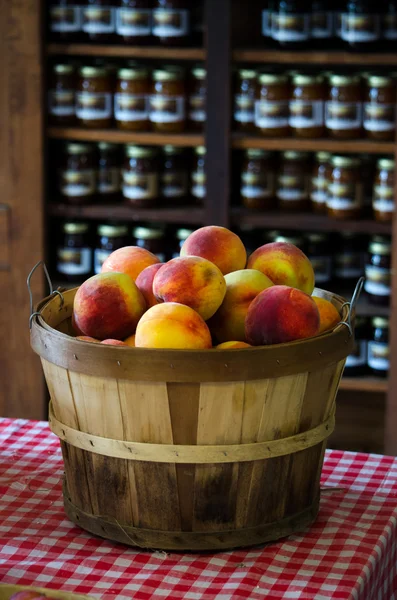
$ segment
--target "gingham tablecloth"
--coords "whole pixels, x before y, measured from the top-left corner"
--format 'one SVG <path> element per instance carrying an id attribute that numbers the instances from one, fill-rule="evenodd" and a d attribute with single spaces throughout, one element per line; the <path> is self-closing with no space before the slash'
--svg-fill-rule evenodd
<path id="1" fill-rule="evenodd" d="M 283 541 L 249 550 L 196 555 L 138 551 L 88 535 L 68 521 L 63 511 L 61 481 L 63 470 L 58 439 L 50 432 L 46 423 L 21 420 L 0 419 L 0 583 L 33 585 L 92 595 L 105 599 L 239 600 L 314 599 L 397 600 L 397 458 L 335 451 L 327 452 L 322 478 L 323 492 L 319 517 L 316 523 L 301 535 L 295 535 Z"/>

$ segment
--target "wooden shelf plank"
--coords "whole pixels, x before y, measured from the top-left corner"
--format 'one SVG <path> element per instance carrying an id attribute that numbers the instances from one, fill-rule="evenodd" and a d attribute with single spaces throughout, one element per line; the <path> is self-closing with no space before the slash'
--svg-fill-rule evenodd
<path id="1" fill-rule="evenodd" d="M 93 56 L 123 58 L 142 58 L 188 60 L 205 60 L 207 51 L 203 48 L 178 48 L 154 46 L 105 45 L 93 44 L 58 44 L 54 43 L 48 45 L 46 50 L 48 55 Z"/>
<path id="2" fill-rule="evenodd" d="M 50 127 L 47 132 L 49 137 L 53 139 L 79 140 L 93 142 L 103 141 L 123 144 L 130 143 L 145 145 L 162 146 L 168 144 L 177 146 L 192 147 L 203 145 L 205 144 L 205 139 L 203 135 L 191 133 L 171 134 L 161 134 L 153 132 L 129 132 L 119 131 L 115 129 L 85 129 L 72 127 L 68 128 L 54 127 Z"/>
<path id="3" fill-rule="evenodd" d="M 263 48 L 253 49 L 241 48 L 233 50 L 233 59 L 238 62 L 248 62 L 289 64 L 338 65 L 376 65 L 380 66 L 397 65 L 397 53 L 360 53 L 337 51 L 297 51 L 293 52 L 289 51 L 280 51 Z"/>
<path id="4" fill-rule="evenodd" d="M 349 391 L 376 392 L 374 393 L 387 393 L 388 389 L 388 383 L 386 379 L 379 378 L 368 376 L 363 377 L 359 377 L 355 378 L 351 377 L 343 377 L 340 384 L 340 390 Z"/>

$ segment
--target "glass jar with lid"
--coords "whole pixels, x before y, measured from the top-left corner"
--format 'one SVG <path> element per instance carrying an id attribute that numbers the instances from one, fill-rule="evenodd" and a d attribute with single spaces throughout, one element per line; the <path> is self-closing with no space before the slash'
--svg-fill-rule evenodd
<path id="1" fill-rule="evenodd" d="M 118 145 L 116 144 L 105 142 L 100 142 L 98 145 L 98 168 L 97 183 L 98 199 L 103 202 L 113 202 L 119 199 L 121 188 L 121 158 Z"/>
<path id="2" fill-rule="evenodd" d="M 324 114 L 325 92 L 323 77 L 319 75 L 315 76 L 314 75 L 296 74 L 292 79 L 291 99 L 289 105 L 289 124 L 295 137 L 308 138 L 317 138 L 322 136 L 324 131 Z"/>
<path id="3" fill-rule="evenodd" d="M 390 364 L 389 331 L 389 318 L 379 317 L 372 318 L 371 322 L 372 328 L 370 338 L 368 344 L 368 365 L 373 374 L 380 377 L 387 377 L 389 372 Z"/>
<path id="4" fill-rule="evenodd" d="M 114 118 L 118 129 L 133 131 L 142 131 L 149 130 L 150 125 L 149 120 L 149 98 L 151 87 L 148 70 L 143 67 L 128 67 L 119 69 L 117 78 L 116 91 L 114 98 Z"/>
<path id="5" fill-rule="evenodd" d="M 155 206 L 158 202 L 159 194 L 159 170 L 156 150 L 152 148 L 132 145 L 127 145 L 125 149 L 126 157 L 122 174 L 122 194 L 125 200 L 136 207 L 142 207 L 142 208 Z"/>
<path id="6" fill-rule="evenodd" d="M 109 128 L 112 123 L 112 95 L 112 81 L 108 70 L 103 67 L 84 66 L 79 69 L 79 77 L 76 94 L 76 115 L 78 123 L 83 126 L 91 128 Z"/>
<path id="7" fill-rule="evenodd" d="M 132 233 L 135 245 L 145 249 L 157 256 L 160 262 L 166 262 L 167 258 L 167 252 L 165 231 L 163 227 L 152 225 L 150 226 L 141 226 L 133 228 Z"/>
<path id="8" fill-rule="evenodd" d="M 49 27 L 51 38 L 55 41 L 71 42 L 78 41 L 81 34 L 82 27 L 81 18 L 81 1 L 77 0 L 51 0 L 49 7 Z"/>
<path id="9" fill-rule="evenodd" d="M 329 92 L 325 107 L 325 125 L 330 136 L 334 138 L 345 139 L 360 137 L 362 130 L 363 98 L 360 77 L 355 75 L 335 75 L 329 76 Z"/>
<path id="10" fill-rule="evenodd" d="M 90 275 L 92 271 L 92 251 L 89 236 L 89 224 L 81 222 L 64 222 L 61 227 L 61 234 L 57 249 L 56 270 L 61 278 L 72 283 L 80 283 Z"/>
<path id="11" fill-rule="evenodd" d="M 333 156 L 331 159 L 331 169 L 328 186 L 327 205 L 327 211 L 329 216 L 339 219 L 355 219 L 361 217 L 363 206 L 363 184 L 360 171 L 360 162 L 359 158 L 347 156 Z"/>
<path id="12" fill-rule="evenodd" d="M 196 202 L 201 204 L 203 200 L 206 196 L 206 147 L 200 146 L 195 148 L 194 153 L 193 169 L 191 175 L 191 187 L 190 191 L 193 198 Z"/>
<path id="13" fill-rule="evenodd" d="M 331 0 L 315 0 L 312 2 L 311 25 L 311 34 L 312 40 L 317 41 L 323 48 L 325 44 L 329 45 L 334 36 L 334 14 L 332 9 L 333 7 Z"/>
<path id="14" fill-rule="evenodd" d="M 317 152 L 315 156 L 315 160 L 312 173 L 310 193 L 310 199 L 314 212 L 325 214 L 327 210 L 328 183 L 332 169 L 330 164 L 331 156 L 330 152 Z"/>
<path id="15" fill-rule="evenodd" d="M 289 135 L 289 110 L 290 90 L 287 75 L 268 73 L 263 73 L 258 76 L 258 81 L 255 105 L 255 126 L 263 135 L 271 137 L 281 137 Z"/>
<path id="16" fill-rule="evenodd" d="M 115 34 L 115 0 L 82 0 L 82 30 L 88 40 L 93 42 L 104 43 L 112 41 Z"/>
<path id="17" fill-rule="evenodd" d="M 309 197 L 310 179 L 308 155 L 303 152 L 287 151 L 282 153 L 282 158 L 277 178 L 276 195 L 280 209 L 284 210 L 303 211 L 307 209 L 309 204 Z"/>
<path id="18" fill-rule="evenodd" d="M 334 273 L 336 278 L 343 289 L 354 288 L 357 283 L 358 279 L 364 275 L 365 262 L 366 258 L 366 239 L 361 235 L 348 231 L 341 233 L 335 245 Z"/>
<path id="19" fill-rule="evenodd" d="M 391 158 L 382 158 L 377 161 L 377 165 L 373 190 L 373 196 L 372 205 L 374 214 L 376 221 L 384 222 L 388 222 L 392 221 L 395 208 L 394 196 L 395 192 L 395 160 Z"/>
<path id="20" fill-rule="evenodd" d="M 183 45 L 188 41 L 191 30 L 191 19 L 190 4 L 189 0 L 154 0 L 154 4 L 152 22 L 152 35 L 157 38 L 160 43 L 166 45 Z"/>
<path id="21" fill-rule="evenodd" d="M 96 192 L 96 177 L 94 155 L 92 146 L 84 143 L 68 143 L 63 154 L 62 162 L 58 173 L 59 179 L 59 190 L 63 200 L 68 203 L 73 204 L 84 204 L 93 200 Z"/>
<path id="22" fill-rule="evenodd" d="M 328 234 L 320 233 L 309 233 L 307 236 L 306 253 L 313 267 L 315 278 L 316 286 L 326 288 L 331 283 L 333 262 L 332 257 L 332 247 L 330 237 Z"/>
<path id="23" fill-rule="evenodd" d="M 275 200 L 275 196 L 276 176 L 274 163 L 271 153 L 261 149 L 252 148 L 245 151 L 241 174 L 240 192 L 242 204 L 249 209 L 260 209 L 265 210 L 274 208 Z"/>
<path id="24" fill-rule="evenodd" d="M 359 316 L 357 316 L 355 320 L 354 343 L 353 350 L 346 360 L 344 375 L 351 377 L 366 375 L 368 369 L 368 343 L 370 335 L 370 326 L 367 318 Z"/>
<path id="25" fill-rule="evenodd" d="M 396 119 L 396 81 L 391 77 L 376 75 L 372 75 L 366 78 L 366 86 L 364 98 L 363 127 L 368 138 L 383 141 L 391 141 L 395 139 Z"/>
<path id="26" fill-rule="evenodd" d="M 144 44 L 149 43 L 151 36 L 151 32 L 152 0 L 116 0 L 117 5 L 116 12 L 116 21 L 115 28 L 118 38 L 127 44 Z"/>
<path id="27" fill-rule="evenodd" d="M 169 67 L 153 70 L 153 81 L 151 93 L 149 101 L 149 118 L 153 130 L 162 133 L 180 133 L 185 129 L 186 115 L 185 83 L 183 70 Z"/>
<path id="28" fill-rule="evenodd" d="M 391 254 L 392 250 L 390 238 L 379 236 L 373 236 L 369 245 L 369 257 L 365 267 L 365 274 L 366 280 L 364 286 L 366 293 L 371 304 L 383 306 L 388 306 L 390 301 L 391 293 L 391 278 L 392 274 L 391 267 Z"/>
<path id="29" fill-rule="evenodd" d="M 171 145 L 167 145 L 163 148 L 162 167 L 160 173 L 160 196 L 166 200 L 166 202 L 174 204 L 185 203 L 189 190 L 189 184 L 188 167 L 185 149 L 180 147 L 176 147 Z"/>
<path id="30" fill-rule="evenodd" d="M 373 0 L 344 0 L 340 18 L 339 36 L 349 49 L 356 50 L 364 50 L 371 49 L 381 38 L 381 21 L 380 16 L 381 8 L 381 3 L 374 2 Z"/>
<path id="31" fill-rule="evenodd" d="M 111 253 L 118 249 L 128 245 L 128 229 L 126 225 L 102 224 L 97 227 L 97 239 L 94 251 L 94 273 L 97 274 L 101 272 L 102 265 Z"/>
<path id="32" fill-rule="evenodd" d="M 271 11 L 270 34 L 271 38 L 281 46 L 289 49 L 300 48 L 308 43 L 311 37 L 311 3 L 306 0 L 276 0 Z"/>
<path id="33" fill-rule="evenodd" d="M 188 237 L 192 234 L 194 230 L 189 228 L 178 228 L 175 234 L 176 241 L 173 245 L 173 250 L 171 255 L 171 259 L 177 258 L 179 257 L 182 246 Z"/>
<path id="34" fill-rule="evenodd" d="M 206 107 L 207 85 L 206 76 L 207 78 L 207 72 L 205 68 L 201 67 L 196 67 L 192 69 L 190 83 L 190 87 L 188 101 L 189 108 L 188 109 L 188 113 L 189 127 L 195 131 L 202 131 L 206 120 Z"/>
<path id="35" fill-rule="evenodd" d="M 69 126 L 75 122 L 75 89 L 76 87 L 74 66 L 70 64 L 55 64 L 52 69 L 50 80 L 48 95 L 48 99 L 49 119 L 51 124 Z"/>
<path id="36" fill-rule="evenodd" d="M 234 101 L 233 114 L 235 123 L 237 130 L 247 132 L 253 132 L 255 129 L 255 103 L 257 83 L 257 71 L 250 69 L 240 69 L 237 74 L 236 80 L 236 84 L 234 92 Z"/>

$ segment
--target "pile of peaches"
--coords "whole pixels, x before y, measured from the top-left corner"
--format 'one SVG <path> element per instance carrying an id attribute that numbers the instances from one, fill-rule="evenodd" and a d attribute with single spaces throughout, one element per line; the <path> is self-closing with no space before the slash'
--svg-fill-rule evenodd
<path id="1" fill-rule="evenodd" d="M 197 229 L 184 242 L 179 257 L 162 264 L 154 254 L 137 246 L 124 247 L 113 252 L 104 262 L 100 273 L 86 280 L 79 288 L 75 296 L 72 320 L 78 339 L 94 343 L 145 348 L 191 349 L 228 349 L 284 343 L 315 336 L 335 326 L 340 320 L 340 315 L 331 302 L 312 295 L 315 281 L 312 265 L 304 253 L 292 244 L 279 242 L 265 244 L 252 253 L 248 260 L 244 245 L 236 234 L 223 227 L 210 226 Z"/>

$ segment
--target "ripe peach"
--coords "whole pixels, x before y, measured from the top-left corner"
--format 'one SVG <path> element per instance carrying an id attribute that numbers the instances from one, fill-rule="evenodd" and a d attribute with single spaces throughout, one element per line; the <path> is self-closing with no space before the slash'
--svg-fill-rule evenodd
<path id="1" fill-rule="evenodd" d="M 153 293 L 153 283 L 154 277 L 157 272 L 163 265 L 163 263 L 157 263 L 145 268 L 138 276 L 135 282 L 138 288 L 141 292 L 145 299 L 148 308 L 160 303 L 159 300 L 157 300 Z"/>
<path id="2" fill-rule="evenodd" d="M 261 292 L 254 300 L 249 307 L 246 319 L 246 336 L 249 343 L 256 346 L 260 345 L 284 343 L 315 336 L 319 333 L 320 319 L 319 311 L 316 304 L 310 296 L 303 292 L 294 288 L 279 285 L 271 287 Z"/>
<path id="3" fill-rule="evenodd" d="M 314 288 L 314 273 L 313 268 L 309 260 L 301 250 L 292 244 L 284 242 L 273 242 L 262 246 L 253 252 L 248 261 L 247 269 L 256 269 L 267 275 L 272 282 L 276 285 L 284 285 L 296 288 L 311 295 Z"/>
<path id="4" fill-rule="evenodd" d="M 233 271 L 244 269 L 247 261 L 247 256 L 245 248 L 239 237 L 234 233 L 224 227 L 214 226 L 206 226 L 195 231 L 185 240 L 180 253 L 181 256 L 196 256 L 204 258 L 214 263 L 224 275 Z"/>
<path id="5" fill-rule="evenodd" d="M 83 341 L 95 343 L 100 343 L 100 341 L 92 337 L 88 336 L 81 335 L 83 336 L 77 336 L 76 339 Z"/>
<path id="6" fill-rule="evenodd" d="M 136 332 L 136 347 L 155 348 L 192 349 L 208 349 L 212 347 L 211 335 L 206 324 L 200 315 L 190 307 L 182 304 L 171 302 L 167 302 L 150 308 L 143 316 L 138 324 Z"/>
<path id="7" fill-rule="evenodd" d="M 117 339 L 123 339 L 134 333 L 138 321 L 146 309 L 145 301 L 141 293 L 128 275 L 121 273 L 100 273 L 88 279 L 79 287 L 74 300 L 74 316 L 77 327 L 87 336 L 102 340 L 110 338 Z"/>
<path id="8" fill-rule="evenodd" d="M 251 347 L 251 345 L 241 341 L 228 341 L 220 344 L 216 346 L 216 349 L 234 349 Z"/>
<path id="9" fill-rule="evenodd" d="M 140 273 L 147 267 L 160 262 L 158 258 L 153 254 L 145 249 L 135 246 L 127 246 L 114 251 L 106 258 L 102 266 L 101 271 L 102 273 L 109 272 L 118 272 L 128 274 L 134 282 Z"/>
<path id="10" fill-rule="evenodd" d="M 222 304 L 213 317 L 209 320 L 208 325 L 212 333 L 219 342 L 225 342 L 229 340 L 246 341 L 245 332 L 245 320 L 249 306 L 256 296 L 265 289 L 273 285 L 270 279 L 265 275 L 259 271 L 252 269 L 246 269 L 230 273 L 225 276 L 226 286 L 226 293 Z"/>
<path id="11" fill-rule="evenodd" d="M 135 334 L 130 336 L 124 340 L 124 343 L 130 347 L 135 347 Z"/>
<path id="12" fill-rule="evenodd" d="M 204 258 L 192 256 L 174 258 L 161 267 L 155 275 L 153 283 L 153 292 L 156 298 L 165 302 L 174 302 L 186 305 L 197 311 L 204 320 L 209 319 L 218 309 L 222 303 L 226 290 L 226 282 L 218 267 Z"/>
<path id="13" fill-rule="evenodd" d="M 128 345 L 124 342 L 119 340 L 113 339 L 110 338 L 102 341 L 99 343 L 106 345 L 121 346 L 128 347 Z"/>
<path id="14" fill-rule="evenodd" d="M 342 320 L 339 313 L 335 306 L 329 301 L 323 298 L 312 296 L 313 299 L 316 304 L 319 311 L 320 317 L 320 326 L 319 333 L 323 333 L 323 332 L 333 328 Z"/>

